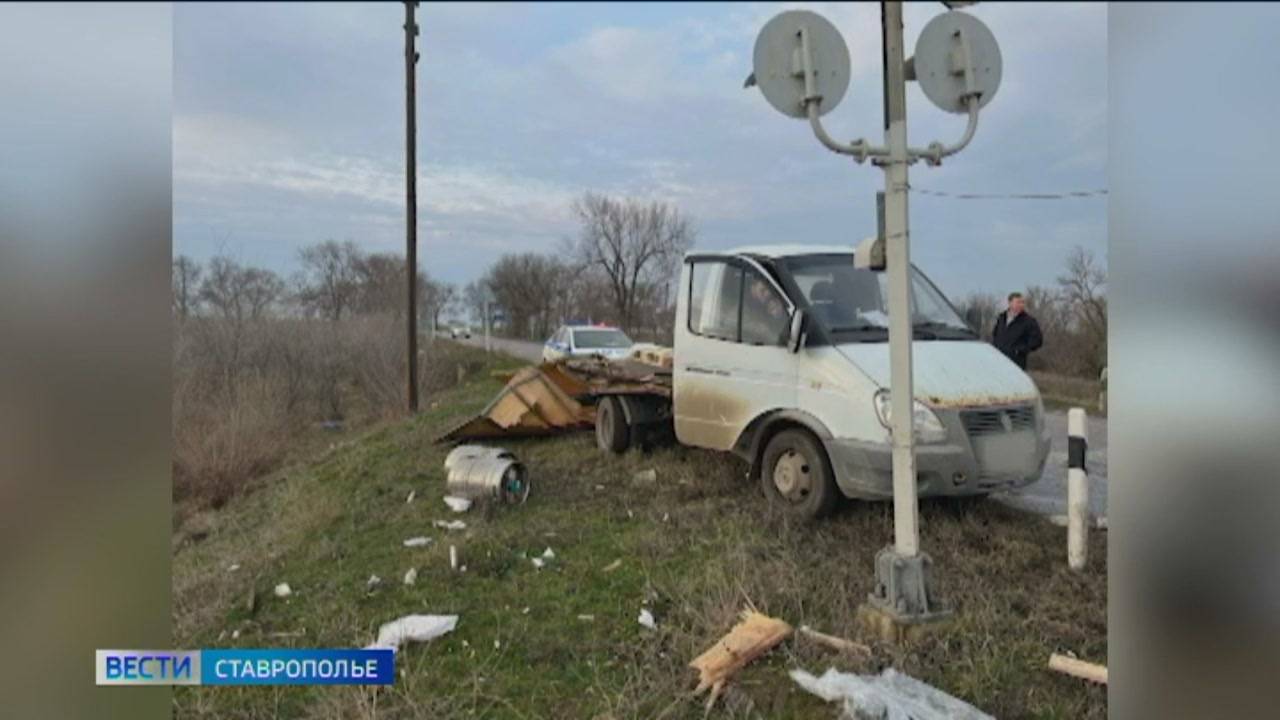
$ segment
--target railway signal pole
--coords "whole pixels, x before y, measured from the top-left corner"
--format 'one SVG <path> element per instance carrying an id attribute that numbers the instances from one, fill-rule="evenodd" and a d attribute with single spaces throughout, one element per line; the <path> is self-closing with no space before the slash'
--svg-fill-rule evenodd
<path id="1" fill-rule="evenodd" d="M 759 34 L 753 56 L 754 68 L 746 86 L 757 85 L 770 104 L 785 115 L 808 121 L 817 140 L 830 151 L 850 156 L 860 164 L 870 160 L 885 173 L 885 188 L 878 203 L 878 235 L 863 242 L 854 252 L 855 266 L 888 273 L 887 307 L 889 318 L 890 372 L 890 425 L 894 514 L 894 543 L 879 552 L 875 562 L 876 581 L 867 606 L 873 616 L 890 620 L 890 632 L 946 615 L 934 597 L 929 580 L 931 561 L 920 549 L 914 421 L 915 407 L 912 364 L 913 320 L 908 212 L 908 167 L 921 159 L 934 166 L 967 146 L 976 131 L 979 109 L 990 101 L 999 85 L 1002 65 L 998 47 L 986 26 L 969 14 L 951 11 L 935 17 L 923 28 L 912 59 L 905 59 L 902 2 L 882 2 L 884 146 L 873 145 L 863 138 L 844 144 L 833 139 L 823 127 L 821 117 L 836 107 L 847 90 L 850 74 L 849 51 L 836 27 L 816 13 L 800 10 L 783 12 L 769 21 Z M 967 115 L 968 123 L 962 139 L 951 147 L 935 141 L 923 149 L 908 147 L 906 127 L 906 81 L 916 80 L 930 101 L 945 111 Z M 948 8 L 972 3 L 947 3 Z"/>

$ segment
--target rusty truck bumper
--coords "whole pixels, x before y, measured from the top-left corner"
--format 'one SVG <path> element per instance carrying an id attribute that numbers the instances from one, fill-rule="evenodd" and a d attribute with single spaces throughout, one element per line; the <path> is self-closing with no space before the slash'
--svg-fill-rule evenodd
<path id="1" fill-rule="evenodd" d="M 919 497 L 956 496 L 971 496 L 1024 487 L 1040 478 L 1049 452 L 1049 439 L 1039 418 L 1034 428 L 988 436 L 969 436 L 955 411 L 938 415 L 948 429 L 947 442 L 932 444 L 915 444 L 917 490 Z M 838 486 L 844 495 L 855 499 L 882 500 L 892 498 L 892 450 L 889 443 L 833 438 L 824 442 Z"/>

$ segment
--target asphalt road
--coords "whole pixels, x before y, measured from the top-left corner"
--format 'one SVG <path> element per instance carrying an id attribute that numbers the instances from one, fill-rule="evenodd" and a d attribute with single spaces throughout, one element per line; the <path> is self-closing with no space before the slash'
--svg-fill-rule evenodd
<path id="1" fill-rule="evenodd" d="M 1018 491 L 996 495 L 998 500 L 1014 507 L 1045 515 L 1066 514 L 1067 438 L 1067 420 L 1065 411 L 1051 410 L 1046 413 L 1046 422 L 1052 437 L 1052 444 L 1044 473 L 1038 481 Z M 1090 503 L 1092 512 L 1097 516 L 1105 517 L 1107 510 L 1107 418 L 1090 416 L 1087 423 L 1088 449 L 1086 465 L 1090 479 Z M 492 348 L 532 362 L 540 362 L 542 345 L 537 343 L 499 338 L 491 338 Z M 464 344 L 484 348 L 483 336 L 474 336 L 469 340 L 458 340 Z"/>

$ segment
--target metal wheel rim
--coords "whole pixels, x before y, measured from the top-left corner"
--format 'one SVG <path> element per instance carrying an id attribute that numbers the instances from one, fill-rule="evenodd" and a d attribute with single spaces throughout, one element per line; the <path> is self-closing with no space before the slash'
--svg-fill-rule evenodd
<path id="1" fill-rule="evenodd" d="M 807 498 L 811 492 L 813 485 L 812 466 L 802 453 L 792 448 L 788 448 L 779 457 L 774 464 L 773 473 L 773 483 L 781 496 L 793 502 L 800 502 Z"/>

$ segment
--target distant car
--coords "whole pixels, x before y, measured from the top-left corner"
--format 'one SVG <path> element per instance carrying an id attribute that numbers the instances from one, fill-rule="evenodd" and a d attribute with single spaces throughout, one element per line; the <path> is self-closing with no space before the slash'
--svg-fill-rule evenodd
<path id="1" fill-rule="evenodd" d="M 634 343 L 627 335 L 617 328 L 594 325 L 567 325 L 561 327 L 544 345 L 542 356 L 544 361 L 549 362 L 569 358 L 585 358 L 599 355 L 609 359 L 620 359 L 628 356 Z"/>
<path id="2" fill-rule="evenodd" d="M 455 339 L 462 338 L 467 339 L 471 339 L 471 333 L 469 327 L 458 325 L 450 326 L 450 338 Z"/>

